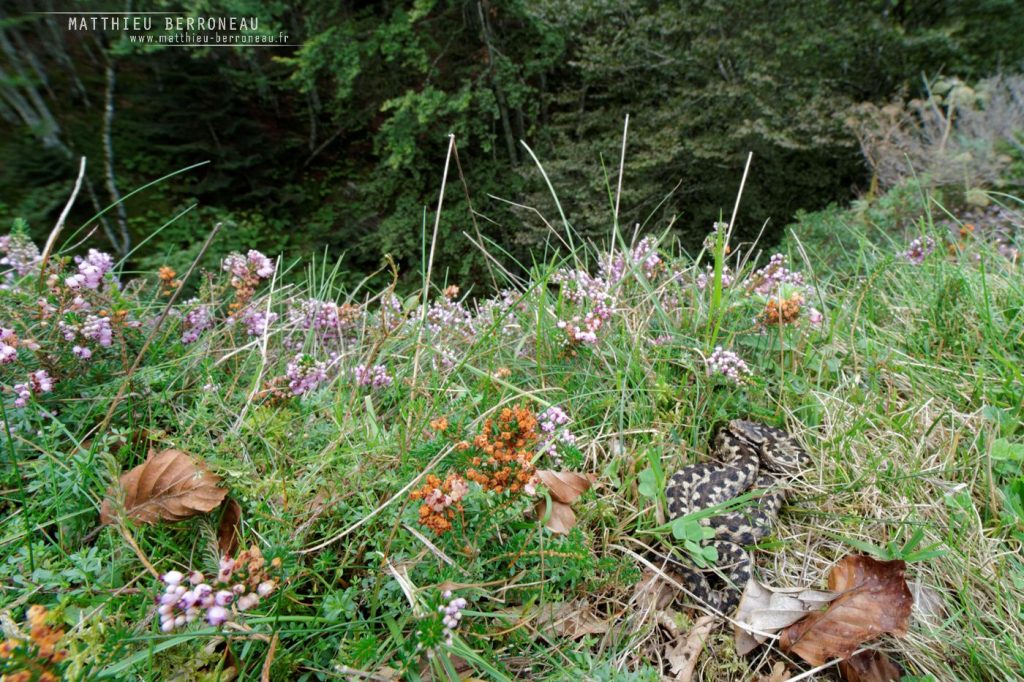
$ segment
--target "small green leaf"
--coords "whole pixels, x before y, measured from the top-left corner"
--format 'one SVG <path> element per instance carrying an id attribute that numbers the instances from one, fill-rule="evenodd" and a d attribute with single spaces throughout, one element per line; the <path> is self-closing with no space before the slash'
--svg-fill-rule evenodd
<path id="1" fill-rule="evenodd" d="M 1024 444 L 1013 443 L 1003 438 L 999 438 L 993 442 L 991 450 L 991 457 L 995 460 L 1024 462 Z"/>
<path id="2" fill-rule="evenodd" d="M 659 487 L 656 472 L 651 468 L 647 468 L 640 472 L 638 479 L 638 491 L 640 495 L 652 499 L 658 498 L 659 492 Z"/>

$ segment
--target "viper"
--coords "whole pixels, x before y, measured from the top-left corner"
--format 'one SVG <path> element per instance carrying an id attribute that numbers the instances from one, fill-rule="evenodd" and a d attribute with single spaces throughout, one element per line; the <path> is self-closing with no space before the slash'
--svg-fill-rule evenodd
<path id="1" fill-rule="evenodd" d="M 725 615 L 735 609 L 751 574 L 751 559 L 745 547 L 755 544 L 770 534 L 793 481 L 811 463 L 808 453 L 794 437 L 780 429 L 752 421 L 733 420 L 716 433 L 711 460 L 687 466 L 670 476 L 665 491 L 669 512 L 672 519 L 720 505 L 748 491 L 761 491 L 749 507 L 701 519 L 700 523 L 715 530 L 713 537 L 705 542 L 717 550 L 719 575 L 726 580 L 716 579 L 716 573 L 703 571 L 685 564 L 681 569 L 691 594 L 709 607 Z"/>

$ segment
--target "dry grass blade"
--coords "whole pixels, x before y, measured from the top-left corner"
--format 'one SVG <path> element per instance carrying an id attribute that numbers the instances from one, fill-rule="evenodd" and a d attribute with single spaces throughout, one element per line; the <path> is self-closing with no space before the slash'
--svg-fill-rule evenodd
<path id="1" fill-rule="evenodd" d="M 783 631 L 779 644 L 784 651 L 791 651 L 813 665 L 822 665 L 831 659 L 845 659 L 852 655 L 859 645 L 886 632 L 901 635 L 906 633 L 913 603 L 913 599 L 905 579 L 905 561 L 880 561 L 864 556 L 848 556 L 835 566 L 829 576 L 829 588 L 842 593 L 824 612 L 814 613 Z"/>
<path id="2" fill-rule="evenodd" d="M 143 463 L 120 477 L 120 484 L 124 497 L 123 513 L 126 518 L 148 524 L 164 521 L 176 522 L 211 511 L 221 504 L 228 491 L 217 486 L 221 479 L 209 471 L 202 462 L 195 461 L 185 452 L 174 449 L 167 449 L 150 457 Z M 101 522 L 110 523 L 117 515 L 112 501 L 108 498 L 101 507 Z"/>

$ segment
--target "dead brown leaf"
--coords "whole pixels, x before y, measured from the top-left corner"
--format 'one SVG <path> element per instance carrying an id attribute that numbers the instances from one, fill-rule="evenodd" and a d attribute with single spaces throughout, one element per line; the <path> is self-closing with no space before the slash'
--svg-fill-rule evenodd
<path id="1" fill-rule="evenodd" d="M 778 589 L 768 588 L 752 578 L 747 583 L 735 617 L 734 633 L 736 650 L 739 655 L 745 656 L 781 629 L 789 626 L 822 607 L 837 597 L 836 593 L 805 589 Z"/>
<path id="2" fill-rule="evenodd" d="M 535 625 L 538 629 L 556 636 L 574 639 L 587 635 L 603 634 L 609 631 L 611 623 L 594 613 L 591 605 L 581 600 L 544 604 L 530 614 L 536 613 Z"/>
<path id="3" fill-rule="evenodd" d="M 166 449 L 149 457 L 146 461 L 121 476 L 120 481 L 124 501 L 123 510 L 126 518 L 148 524 L 164 521 L 174 522 L 212 511 L 222 502 L 227 493 L 226 489 L 217 487 L 220 477 L 210 472 L 202 462 L 195 461 L 186 452 L 175 449 Z M 117 512 L 109 490 L 108 497 L 102 504 L 100 517 L 102 523 L 109 523 L 114 520 Z"/>
<path id="4" fill-rule="evenodd" d="M 669 663 L 671 672 L 675 677 L 676 682 L 690 682 L 704 645 L 716 621 L 714 616 L 702 616 L 695 621 L 693 626 L 685 637 L 680 636 L 672 646 L 666 650 L 666 658 Z"/>
<path id="5" fill-rule="evenodd" d="M 848 682 L 898 682 L 902 675 L 902 669 L 885 654 L 875 650 L 861 652 L 844 661 L 839 663 L 839 670 L 843 678 Z"/>
<path id="6" fill-rule="evenodd" d="M 540 470 L 536 472 L 544 486 L 548 489 L 551 500 L 551 512 L 545 526 L 554 532 L 560 534 L 566 534 L 576 525 L 576 517 L 569 505 L 593 485 L 596 480 L 595 476 L 591 474 L 581 474 L 569 471 L 557 472 L 549 470 Z M 546 498 L 541 498 L 534 504 L 534 512 L 539 519 L 543 519 L 547 515 L 548 509 Z"/>
<path id="7" fill-rule="evenodd" d="M 783 651 L 791 651 L 816 667 L 834 659 L 846 659 L 863 643 L 885 633 L 904 635 L 909 622 L 913 599 L 905 579 L 905 563 L 901 561 L 880 561 L 864 556 L 850 556 L 839 562 L 829 575 L 829 589 L 841 593 L 824 612 L 813 613 L 782 632 L 780 644 Z"/>
<path id="8" fill-rule="evenodd" d="M 229 497 L 225 502 L 218 527 L 218 549 L 221 556 L 234 556 L 238 548 L 241 530 L 241 508 L 238 502 Z"/>
<path id="9" fill-rule="evenodd" d="M 783 662 L 776 662 L 772 669 L 771 674 L 766 676 L 764 675 L 758 677 L 756 682 L 785 682 L 791 678 L 792 674 Z"/>
<path id="10" fill-rule="evenodd" d="M 596 476 L 592 474 L 581 474 L 570 471 L 557 472 L 550 470 L 539 470 L 535 472 L 543 484 L 548 490 L 552 500 L 566 504 L 570 504 L 591 487 L 596 480 Z"/>

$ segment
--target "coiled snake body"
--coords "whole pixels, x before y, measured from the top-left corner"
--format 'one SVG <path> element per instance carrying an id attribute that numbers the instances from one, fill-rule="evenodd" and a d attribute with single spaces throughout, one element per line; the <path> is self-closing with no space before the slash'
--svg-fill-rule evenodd
<path id="1" fill-rule="evenodd" d="M 715 589 L 709 581 L 709 574 L 689 565 L 682 568 L 689 591 L 708 606 L 722 613 L 729 613 L 737 606 L 742 591 L 750 578 L 750 558 L 744 546 L 757 543 L 769 535 L 785 500 L 789 481 L 809 464 L 810 458 L 801 445 L 788 432 L 752 421 L 734 420 L 716 434 L 712 461 L 687 466 L 671 476 L 665 490 L 671 519 L 721 504 L 750 490 L 766 490 L 748 508 L 702 519 L 701 523 L 714 529 L 716 535 L 708 541 L 718 551 L 718 567 L 726 579 L 725 584 Z"/>

